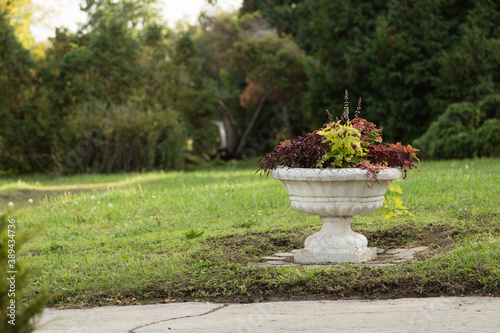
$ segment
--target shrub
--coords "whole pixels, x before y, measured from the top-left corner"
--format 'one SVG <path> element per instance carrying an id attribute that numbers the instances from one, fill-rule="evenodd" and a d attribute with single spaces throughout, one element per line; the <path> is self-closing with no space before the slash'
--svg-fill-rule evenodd
<path id="1" fill-rule="evenodd" d="M 500 157 L 500 117 L 496 119 L 490 119 L 486 120 L 482 126 L 475 132 L 474 136 L 474 146 L 479 156 Z"/>
<path id="2" fill-rule="evenodd" d="M 79 105 L 65 119 L 65 129 L 62 137 L 56 145 L 55 159 L 58 171 L 66 173 L 81 172 L 126 172 L 159 169 L 177 169 L 183 167 L 183 152 L 186 142 L 186 134 L 178 114 L 173 110 L 162 110 L 156 106 L 147 106 L 131 103 L 107 106 L 99 101 L 89 104 Z"/>
<path id="3" fill-rule="evenodd" d="M 449 105 L 443 114 L 438 117 L 429 127 L 425 134 L 414 141 L 414 145 L 423 151 L 425 157 L 437 159 L 442 158 L 446 159 L 451 158 L 461 158 L 471 156 L 474 152 L 472 145 L 472 138 L 466 138 L 472 134 L 479 124 L 480 118 L 479 109 L 469 102 L 462 102 Z"/>
<path id="4" fill-rule="evenodd" d="M 500 94 L 491 94 L 493 95 L 489 95 L 483 100 L 479 103 L 479 107 L 481 112 L 481 115 L 483 119 L 488 119 L 495 118 L 500 119 Z"/>
<path id="5" fill-rule="evenodd" d="M 17 260 L 17 255 L 22 245 L 26 240 L 26 234 L 19 234 L 14 220 L 9 220 L 5 214 L 0 214 L 0 332 L 10 333 L 19 332 L 29 332 L 33 331 L 33 323 L 31 319 L 42 312 L 47 299 L 45 296 L 39 296 L 32 300 L 26 305 L 22 302 L 23 290 L 27 283 L 31 273 Z M 12 281 L 16 288 L 11 288 L 11 281 Z M 15 280 L 9 280 L 13 275 Z M 11 271 L 17 272 L 12 275 Z M 15 256 L 14 260 L 11 256 Z"/>
<path id="6" fill-rule="evenodd" d="M 468 102 L 457 103 L 449 105 L 444 114 L 438 117 L 430 126 L 424 135 L 414 141 L 414 145 L 420 148 L 425 152 L 423 156 L 433 159 L 457 159 L 487 156 L 500 156 L 500 150 L 499 146 L 500 136 L 500 95 L 490 95 L 479 103 L 478 107 Z"/>
<path id="7" fill-rule="evenodd" d="M 460 159 L 468 158 L 472 157 L 476 155 L 476 151 L 474 147 L 474 132 L 460 132 L 443 139 L 443 149 L 445 158 Z"/>

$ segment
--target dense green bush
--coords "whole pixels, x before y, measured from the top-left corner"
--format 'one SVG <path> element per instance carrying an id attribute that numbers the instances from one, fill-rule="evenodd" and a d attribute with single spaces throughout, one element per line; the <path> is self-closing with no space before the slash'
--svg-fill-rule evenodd
<path id="1" fill-rule="evenodd" d="M 481 112 L 481 116 L 483 120 L 486 119 L 495 118 L 500 119 L 500 94 L 493 94 L 488 96 L 479 103 L 479 107 Z"/>
<path id="2" fill-rule="evenodd" d="M 436 159 L 467 158 L 479 156 L 500 156 L 500 95 L 490 95 L 481 102 L 477 107 L 473 104 L 469 102 L 456 103 L 449 105 L 445 112 L 434 121 L 424 135 L 414 141 L 414 145 L 422 150 L 422 155 L 429 158 Z"/>
<path id="3" fill-rule="evenodd" d="M 500 116 L 499 118 L 486 120 L 482 126 L 474 133 L 474 146 L 478 156 L 491 156 L 500 157 Z"/>
<path id="4" fill-rule="evenodd" d="M 95 102 L 77 106 L 65 119 L 61 137 L 55 145 L 55 153 L 56 171 L 64 173 L 83 172 L 103 172 L 107 173 L 125 171 L 137 171 L 157 169 L 177 169 L 183 167 L 183 151 L 187 141 L 185 131 L 177 112 L 173 110 L 164 110 L 154 105 L 145 105 L 138 103 L 131 103 L 107 106 L 103 103 Z"/>

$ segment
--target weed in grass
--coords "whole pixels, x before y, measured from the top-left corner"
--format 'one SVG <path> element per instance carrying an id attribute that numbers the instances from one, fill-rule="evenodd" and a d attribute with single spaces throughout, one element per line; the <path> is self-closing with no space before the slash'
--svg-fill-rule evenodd
<path id="1" fill-rule="evenodd" d="M 54 244 L 50 246 L 50 251 L 58 254 L 62 254 L 63 250 L 63 246 L 56 244 Z"/>
<path id="2" fill-rule="evenodd" d="M 204 233 L 204 231 L 197 231 L 193 229 L 190 230 L 184 233 L 184 236 L 188 239 L 194 239 L 199 237 L 203 235 Z"/>
<path id="3" fill-rule="evenodd" d="M 28 199 L 27 213 L 29 220 L 30 224 L 32 222 L 31 213 L 31 206 L 33 203 L 33 199 L 29 198 L 31 199 Z"/>
<path id="4" fill-rule="evenodd" d="M 73 205 L 74 205 L 75 211 L 75 215 L 76 223 L 79 224 L 80 222 L 79 213 L 78 206 L 78 202 L 75 201 Z"/>
<path id="5" fill-rule="evenodd" d="M 158 208 L 155 207 L 156 213 L 156 217 L 155 215 L 156 221 L 159 226 L 162 225 L 163 221 L 162 217 L 158 209 Z"/>
<path id="6" fill-rule="evenodd" d="M 250 228 L 258 223 L 256 220 L 249 219 L 249 220 L 242 222 L 238 222 L 233 224 L 232 226 L 235 228 Z"/>

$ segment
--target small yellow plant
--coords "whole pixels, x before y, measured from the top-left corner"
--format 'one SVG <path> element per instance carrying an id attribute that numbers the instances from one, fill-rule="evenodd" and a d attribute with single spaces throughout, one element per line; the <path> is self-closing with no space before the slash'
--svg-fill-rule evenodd
<path id="1" fill-rule="evenodd" d="M 397 181 L 392 181 L 385 195 L 383 200 L 383 204 L 382 208 L 378 210 L 375 214 L 385 214 L 384 219 L 388 219 L 393 217 L 402 216 L 409 216 L 413 217 L 415 215 L 409 211 L 407 207 L 403 206 L 401 196 L 403 192 L 400 186 Z"/>

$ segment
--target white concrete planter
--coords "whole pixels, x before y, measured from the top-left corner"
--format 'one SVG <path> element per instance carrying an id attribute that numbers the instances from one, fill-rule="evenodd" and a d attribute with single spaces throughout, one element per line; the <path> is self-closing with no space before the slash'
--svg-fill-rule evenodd
<path id="1" fill-rule="evenodd" d="M 346 262 L 358 263 L 373 260 L 376 256 L 376 248 L 368 248 L 368 238 L 351 230 L 352 216 L 371 213 L 381 208 L 384 196 L 391 180 L 402 178 L 402 172 L 398 169 L 392 168 L 383 170 L 377 175 L 380 182 L 375 181 L 372 174 L 368 180 L 366 170 L 353 168 L 337 169 L 316 169 L 279 167 L 271 171 L 271 176 L 283 182 L 290 197 L 292 208 L 303 213 L 319 215 L 323 225 L 322 229 L 306 239 L 304 249 L 294 251 L 294 261 L 298 263 L 309 264 L 341 263 Z M 371 185 L 367 187 L 367 181 Z"/>

